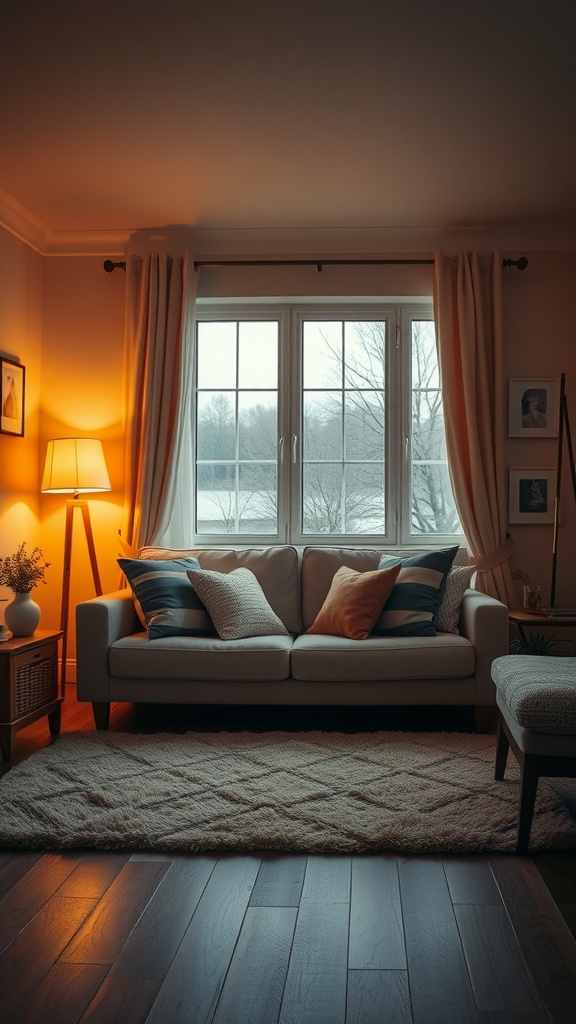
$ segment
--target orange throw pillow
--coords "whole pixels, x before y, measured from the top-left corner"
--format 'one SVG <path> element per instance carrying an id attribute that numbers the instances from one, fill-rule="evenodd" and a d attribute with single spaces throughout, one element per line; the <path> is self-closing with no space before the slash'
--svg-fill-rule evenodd
<path id="1" fill-rule="evenodd" d="M 307 634 L 320 634 L 340 636 L 359 641 L 368 637 L 390 595 L 401 567 L 399 566 L 362 573 L 343 565 L 335 574 L 329 591 L 323 604 L 311 627 L 307 630 Z"/>

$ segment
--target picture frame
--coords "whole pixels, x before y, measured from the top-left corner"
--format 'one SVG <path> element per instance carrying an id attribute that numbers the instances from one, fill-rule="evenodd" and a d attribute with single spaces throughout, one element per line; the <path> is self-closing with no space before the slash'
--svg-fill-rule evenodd
<path id="1" fill-rule="evenodd" d="M 25 413 L 25 368 L 22 364 L 0 356 L 0 385 L 1 389 L 0 402 L 0 433 L 24 437 Z"/>
<path id="2" fill-rule="evenodd" d="M 549 438 L 558 436 L 559 410 L 559 379 L 534 380 L 511 378 L 509 382 L 508 437 Z"/>
<path id="3" fill-rule="evenodd" d="M 550 524 L 554 522 L 554 512 L 556 492 L 556 470 L 548 468 L 511 468 L 509 472 L 509 523 L 544 524 Z"/>

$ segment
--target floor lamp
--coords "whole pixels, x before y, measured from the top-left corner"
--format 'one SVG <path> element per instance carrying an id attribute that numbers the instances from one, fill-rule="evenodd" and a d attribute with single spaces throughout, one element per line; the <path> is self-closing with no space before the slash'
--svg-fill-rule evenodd
<path id="1" fill-rule="evenodd" d="M 576 470 L 565 386 L 565 374 L 562 372 L 560 382 L 559 416 L 557 461 L 556 488 L 554 507 L 554 518 L 552 552 L 551 594 L 551 608 L 555 610 L 556 579 L 560 504 L 562 480 L 564 440 L 566 440 L 573 494 L 576 502 Z M 574 610 L 569 610 L 571 615 L 575 614 Z"/>
<path id="2" fill-rule="evenodd" d="M 79 498 L 80 494 L 109 491 L 111 487 L 101 441 L 93 438 L 58 438 L 48 442 L 44 472 L 41 490 L 46 493 L 66 493 L 74 496 L 66 501 L 66 516 L 60 629 L 63 633 L 61 672 L 61 686 L 65 686 L 72 548 L 72 541 L 75 509 L 81 509 L 96 595 L 102 595 L 102 590 L 96 556 L 88 502 Z"/>

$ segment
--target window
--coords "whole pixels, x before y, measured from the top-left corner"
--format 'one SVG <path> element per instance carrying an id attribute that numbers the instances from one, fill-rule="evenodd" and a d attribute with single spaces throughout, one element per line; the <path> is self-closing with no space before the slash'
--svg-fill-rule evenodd
<path id="1" fill-rule="evenodd" d="M 195 529 L 198 541 L 222 542 L 229 540 L 304 543 L 372 543 L 403 544 L 460 539 L 461 533 L 448 475 L 440 381 L 431 308 L 413 304 L 400 307 L 271 307 L 197 311 Z"/>

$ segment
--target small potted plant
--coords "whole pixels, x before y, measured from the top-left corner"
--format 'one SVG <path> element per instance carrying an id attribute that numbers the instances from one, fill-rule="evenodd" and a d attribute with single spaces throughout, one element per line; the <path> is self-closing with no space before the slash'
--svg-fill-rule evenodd
<path id="1" fill-rule="evenodd" d="M 5 607 L 5 622 L 15 637 L 31 636 L 35 631 L 40 619 L 40 607 L 31 597 L 31 590 L 40 583 L 46 584 L 45 573 L 50 564 L 44 560 L 42 552 L 37 546 L 31 551 L 26 551 L 26 542 L 22 542 L 15 554 L 0 558 L 0 584 L 12 590 L 15 598 Z"/>
<path id="2" fill-rule="evenodd" d="M 531 585 L 528 574 L 523 569 L 517 569 L 512 572 L 512 578 L 522 581 L 523 587 L 523 606 L 526 611 L 539 612 L 541 607 L 541 587 L 538 585 Z"/>

